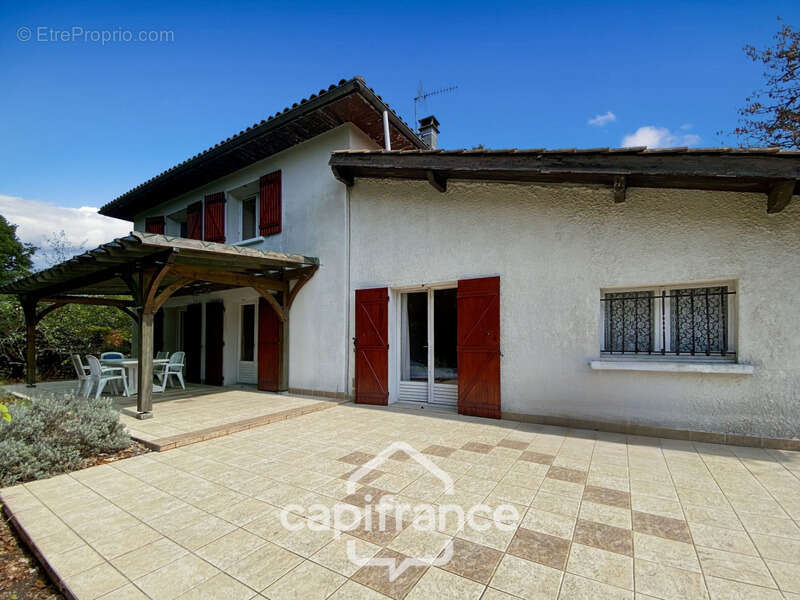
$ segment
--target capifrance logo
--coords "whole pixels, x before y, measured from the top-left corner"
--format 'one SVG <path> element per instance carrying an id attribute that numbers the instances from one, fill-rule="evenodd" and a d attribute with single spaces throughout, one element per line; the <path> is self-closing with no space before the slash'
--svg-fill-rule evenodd
<path id="1" fill-rule="evenodd" d="M 452 477 L 431 459 L 406 442 L 394 442 L 369 461 L 351 473 L 345 485 L 347 495 L 362 493 L 363 507 L 339 501 L 333 504 L 315 503 L 305 506 L 297 503 L 286 505 L 280 513 L 281 524 L 289 531 L 298 531 L 305 527 L 314 530 L 333 529 L 338 532 L 354 531 L 359 528 L 387 533 L 393 526 L 397 535 L 405 525 L 421 532 L 441 532 L 445 526 L 459 531 L 466 527 L 478 532 L 487 531 L 494 527 L 501 531 L 513 531 L 520 518 L 518 509 L 513 504 L 500 504 L 495 506 L 479 503 L 467 507 L 457 502 L 448 503 L 447 498 L 453 496 L 455 483 Z M 418 464 L 441 485 L 442 492 L 435 504 L 425 502 L 413 503 L 399 500 L 397 496 L 388 492 L 378 494 L 379 489 L 361 486 L 360 481 L 398 452 L 404 453 Z M 453 558 L 453 546 L 451 540 L 431 556 L 407 556 L 400 560 L 392 557 L 359 555 L 356 541 L 350 538 L 346 545 L 347 558 L 358 567 L 369 566 L 386 568 L 389 581 L 394 581 L 408 569 L 417 566 L 444 566 Z"/>

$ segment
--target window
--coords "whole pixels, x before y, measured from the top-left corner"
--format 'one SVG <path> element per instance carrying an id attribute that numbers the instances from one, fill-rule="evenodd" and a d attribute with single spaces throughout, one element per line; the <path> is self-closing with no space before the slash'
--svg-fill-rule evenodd
<path id="1" fill-rule="evenodd" d="M 252 362 L 254 358 L 255 324 L 255 305 L 251 304 L 241 306 L 241 336 L 240 361 L 247 362 Z"/>
<path id="2" fill-rule="evenodd" d="M 257 234 L 257 215 L 256 211 L 257 205 L 257 197 L 254 195 L 242 201 L 242 228 L 241 239 L 244 240 L 255 238 Z"/>
<path id="3" fill-rule="evenodd" d="M 603 316 L 603 353 L 615 355 L 629 354 L 680 357 L 719 357 L 736 358 L 732 324 L 735 304 L 732 299 L 735 292 L 731 283 L 710 285 L 682 286 L 604 292 L 601 301 Z"/>

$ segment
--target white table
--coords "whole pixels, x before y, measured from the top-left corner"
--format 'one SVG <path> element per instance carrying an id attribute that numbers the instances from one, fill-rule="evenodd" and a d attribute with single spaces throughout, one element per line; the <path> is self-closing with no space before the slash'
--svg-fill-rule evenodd
<path id="1" fill-rule="evenodd" d="M 120 367 L 124 368 L 127 374 L 129 396 L 137 393 L 138 389 L 138 358 L 124 358 L 122 359 L 104 359 L 100 361 L 103 366 L 112 367 Z M 153 359 L 153 366 L 166 364 L 170 361 L 167 359 Z M 160 392 L 164 391 L 164 387 L 156 384 L 153 384 L 153 392 Z"/>

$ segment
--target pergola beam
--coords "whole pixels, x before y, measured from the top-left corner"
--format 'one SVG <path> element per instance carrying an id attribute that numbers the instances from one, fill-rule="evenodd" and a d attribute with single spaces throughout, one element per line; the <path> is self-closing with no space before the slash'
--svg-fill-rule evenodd
<path id="1" fill-rule="evenodd" d="M 172 270 L 172 274 L 179 276 L 182 278 L 198 281 L 206 281 L 214 283 L 226 284 L 241 287 L 250 287 L 283 292 L 287 291 L 287 283 L 279 280 L 251 275 L 235 273 L 213 269 L 180 265 L 175 265 Z"/>

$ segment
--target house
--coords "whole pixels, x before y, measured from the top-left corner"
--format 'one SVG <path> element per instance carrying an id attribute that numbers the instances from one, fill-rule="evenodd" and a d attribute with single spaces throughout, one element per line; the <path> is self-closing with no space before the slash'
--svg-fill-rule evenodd
<path id="1" fill-rule="evenodd" d="M 368 404 L 407 402 L 457 408 L 462 414 L 718 441 L 726 438 L 747 443 L 800 437 L 800 311 L 800 202 L 791 199 L 800 189 L 800 152 L 754 149 L 438 150 L 439 122 L 429 116 L 415 133 L 359 77 L 334 85 L 145 182 L 101 208 L 102 214 L 134 221 L 135 233 L 81 262 L 118 261 L 103 276 L 123 279 L 121 264 L 143 263 L 138 303 L 143 348 L 186 351 L 188 380 L 223 385 L 249 382 L 264 390 L 345 398 Z M 42 301 L 56 288 L 37 276 L 3 289 Z M 109 293 L 112 288 L 91 287 L 73 264 L 59 271 L 81 295 Z M 147 388 L 147 371 L 141 367 L 142 387 Z"/>

